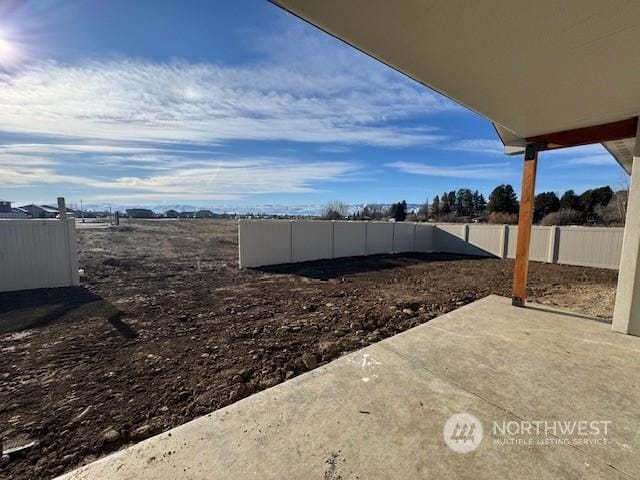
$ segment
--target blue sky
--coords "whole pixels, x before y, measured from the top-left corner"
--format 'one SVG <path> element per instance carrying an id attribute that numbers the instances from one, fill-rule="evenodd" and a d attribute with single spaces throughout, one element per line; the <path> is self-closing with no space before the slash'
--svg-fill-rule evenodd
<path id="1" fill-rule="evenodd" d="M 334 200 L 356 203 L 405 200 L 416 204 L 443 192 L 467 186 L 487 194 L 499 183 L 511 183 L 519 191 L 522 157 L 505 157 L 491 123 L 287 14 L 265 0 L 209 1 L 4 1 L 0 7 L 0 197 L 21 203 L 53 201 L 59 195 L 71 202 L 153 205 L 185 203 L 198 205 L 319 204 Z M 537 191 L 581 190 L 606 184 L 620 189 L 627 180 L 621 168 L 599 145 L 542 154 L 539 169 Z"/>

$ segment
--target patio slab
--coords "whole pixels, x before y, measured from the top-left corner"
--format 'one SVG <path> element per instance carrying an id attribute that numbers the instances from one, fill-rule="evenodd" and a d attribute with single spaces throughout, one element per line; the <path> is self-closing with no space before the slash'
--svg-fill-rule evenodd
<path id="1" fill-rule="evenodd" d="M 640 338 L 613 333 L 608 325 L 588 318 L 535 305 L 524 309 L 513 308 L 508 299 L 491 295 L 413 329 L 339 359 L 327 365 L 107 457 L 61 477 L 65 479 L 212 479 L 337 479 L 512 478 L 640 478 Z M 463 454 L 447 446 L 443 430 L 448 419 L 460 411 L 476 416 L 475 430 L 462 430 L 465 436 L 446 434 L 455 449 L 476 448 Z M 545 421 L 556 429 L 541 434 L 496 432 L 493 427 Z M 570 428 L 574 421 L 596 422 L 600 433 L 566 434 L 556 428 Z"/>

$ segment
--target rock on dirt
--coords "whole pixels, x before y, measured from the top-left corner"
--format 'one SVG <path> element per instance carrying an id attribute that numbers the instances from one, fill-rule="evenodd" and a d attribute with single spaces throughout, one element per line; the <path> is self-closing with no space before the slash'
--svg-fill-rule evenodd
<path id="1" fill-rule="evenodd" d="M 153 425 L 145 424 L 140 427 L 136 428 L 131 434 L 131 439 L 135 441 L 140 441 L 150 437 L 157 433 L 157 429 Z"/>
<path id="2" fill-rule="evenodd" d="M 308 354 L 304 354 L 301 358 L 304 365 L 306 369 L 310 370 L 315 369 L 318 365 L 318 361 L 315 355 L 306 353 Z"/>
<path id="3" fill-rule="evenodd" d="M 112 427 L 111 427 L 109 428 L 103 432 L 102 436 L 102 440 L 106 443 L 113 443 L 119 440 L 120 438 L 120 431 Z"/>

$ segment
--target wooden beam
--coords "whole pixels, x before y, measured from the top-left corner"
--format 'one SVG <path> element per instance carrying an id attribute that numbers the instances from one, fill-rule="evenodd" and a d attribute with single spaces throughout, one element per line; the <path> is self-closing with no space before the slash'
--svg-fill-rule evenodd
<path id="1" fill-rule="evenodd" d="M 634 117 L 629 119 L 600 125 L 552 133 L 526 138 L 527 143 L 535 143 L 541 145 L 540 150 L 547 150 L 584 145 L 635 137 L 637 129 L 638 118 Z"/>
<path id="2" fill-rule="evenodd" d="M 512 304 L 516 306 L 524 306 L 526 295 L 530 242 L 533 218 L 535 185 L 537 167 L 538 149 L 535 145 L 529 145 L 526 150 L 523 171 L 523 177 L 518 222 L 518 231 L 515 264 L 513 277 Z"/>

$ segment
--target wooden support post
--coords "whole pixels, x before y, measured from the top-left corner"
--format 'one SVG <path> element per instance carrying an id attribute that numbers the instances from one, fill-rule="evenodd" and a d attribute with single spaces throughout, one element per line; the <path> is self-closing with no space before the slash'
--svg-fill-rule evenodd
<path id="1" fill-rule="evenodd" d="M 518 231 L 515 264 L 513 277 L 512 304 L 516 306 L 524 306 L 525 302 L 528 268 L 530 241 L 533 218 L 535 183 L 537 166 L 538 148 L 536 144 L 529 144 L 526 149 L 524 161 L 522 185 L 518 223 Z"/>

